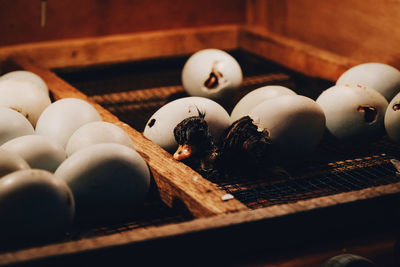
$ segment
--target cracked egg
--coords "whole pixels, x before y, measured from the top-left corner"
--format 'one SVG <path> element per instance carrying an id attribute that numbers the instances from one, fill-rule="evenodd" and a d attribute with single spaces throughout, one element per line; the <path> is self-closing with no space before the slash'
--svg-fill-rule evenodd
<path id="1" fill-rule="evenodd" d="M 329 88 L 320 95 L 316 101 L 324 111 L 326 118 L 326 125 L 329 132 L 339 140 L 346 141 L 368 141 L 376 139 L 385 134 L 384 123 L 384 119 L 385 113 L 388 103 L 384 96 L 372 89 L 363 86 L 337 85 Z"/>
<path id="2" fill-rule="evenodd" d="M 204 49 L 193 54 L 186 62 L 182 71 L 182 84 L 187 93 L 192 96 L 199 96 L 212 99 L 218 102 L 223 100 L 231 93 L 240 87 L 243 77 L 241 68 L 238 62 L 231 55 L 224 51 L 216 49 Z"/>

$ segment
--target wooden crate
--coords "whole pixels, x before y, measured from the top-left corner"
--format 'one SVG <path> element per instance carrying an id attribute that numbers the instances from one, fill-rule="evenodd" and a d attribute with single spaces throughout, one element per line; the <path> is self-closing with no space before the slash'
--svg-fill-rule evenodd
<path id="1" fill-rule="evenodd" d="M 229 192 L 219 185 L 205 179 L 185 165 L 174 160 L 171 155 L 147 139 L 142 134 L 101 106 L 98 99 L 86 95 L 57 75 L 59 69 L 72 70 L 95 66 L 186 56 L 200 49 L 212 47 L 226 50 L 245 51 L 311 78 L 335 81 L 340 74 L 350 67 L 371 58 L 380 58 L 384 53 L 370 54 L 366 57 L 349 55 L 345 50 L 332 50 L 332 46 L 301 37 L 295 30 L 298 18 L 281 18 L 277 21 L 271 20 L 272 15 L 281 17 L 292 13 L 297 4 L 282 0 L 286 5 L 270 1 L 245 1 L 246 20 L 232 21 L 230 25 L 219 24 L 215 25 L 202 24 L 189 28 L 183 23 L 174 29 L 152 29 L 146 32 L 138 32 L 71 39 L 16 44 L 0 47 L 1 68 L 3 72 L 15 68 L 20 68 L 32 71 L 44 78 L 54 98 L 76 97 L 86 100 L 98 110 L 104 120 L 118 125 L 130 135 L 138 152 L 144 157 L 150 168 L 156 185 L 155 198 L 159 197 L 169 207 L 163 217 L 176 216 L 171 220 L 158 224 L 154 222 L 113 232 L 112 228 L 107 232 L 74 240 L 64 240 L 50 244 L 36 245 L 0 253 L 0 265 L 23 264 L 43 266 L 97 263 L 121 264 L 125 261 L 134 258 L 154 263 L 166 261 L 183 262 L 195 258 L 199 265 L 216 256 L 214 263 L 233 263 L 251 251 L 262 252 L 257 256 L 279 264 L 287 262 L 273 254 L 283 248 L 296 266 L 314 266 L 340 250 L 340 241 L 353 238 L 357 243 L 346 242 L 346 246 L 353 251 L 378 255 L 377 248 L 390 256 L 396 238 L 395 233 L 399 217 L 394 210 L 399 201 L 400 183 L 396 182 L 377 186 L 262 207 L 251 207 L 236 199 L 224 200 L 224 196 Z M 295 261 L 294 247 L 305 244 L 314 244 L 321 234 L 325 236 L 325 245 L 330 244 L 334 248 L 319 251 L 318 245 Z M 371 155 L 372 158 L 361 159 L 362 163 L 380 164 L 391 159 L 381 155 Z M 346 163 L 338 161 L 333 168 L 347 168 Z M 373 240 L 376 244 L 357 247 L 366 240 Z M 327 1 L 322 10 L 333 8 L 333 1 Z M 304 6 L 313 6 L 314 1 L 301 1 Z M 396 65 L 385 56 L 382 61 Z M 361 7 L 356 0 L 351 7 Z M 393 8 L 397 4 L 387 4 L 387 8 Z M 167 96 L 175 89 L 167 88 Z M 158 256 L 148 258 L 151 251 Z M 285 75 L 277 79 L 285 82 Z M 311 16 L 304 16 L 304 20 L 309 21 Z M 158 202 L 154 205 L 159 207 L 164 205 Z M 324 29 L 315 29 L 316 34 Z M 383 262 L 392 264 L 392 259 Z M 116 31 L 111 28 L 107 34 Z M 220 256 L 229 253 L 228 258 Z M 199 259 L 198 251 L 203 251 Z"/>

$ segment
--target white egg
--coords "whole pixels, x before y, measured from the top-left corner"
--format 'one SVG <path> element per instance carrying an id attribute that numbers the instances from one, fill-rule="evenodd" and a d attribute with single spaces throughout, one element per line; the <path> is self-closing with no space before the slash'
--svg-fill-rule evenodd
<path id="1" fill-rule="evenodd" d="M 26 161 L 19 155 L 16 153 L 5 150 L 0 148 L 0 178 L 5 175 L 15 171 L 26 169 L 29 169 L 30 167 Z"/>
<path id="2" fill-rule="evenodd" d="M 278 96 L 285 95 L 295 95 L 296 93 L 290 89 L 282 86 L 272 85 L 261 87 L 250 92 L 240 99 L 240 101 L 236 104 L 231 113 L 231 121 L 235 121 L 239 119 L 244 116 L 249 115 L 249 112 L 257 105 L 267 100 Z"/>
<path id="3" fill-rule="evenodd" d="M 0 244 L 8 246 L 12 243 L 18 244 L 23 241 L 42 241 L 47 239 L 58 238 L 64 234 L 70 227 L 74 217 L 74 201 L 72 193 L 64 181 L 58 179 L 52 174 L 44 170 L 27 169 L 13 172 L 5 176 L 0 179 Z"/>
<path id="4" fill-rule="evenodd" d="M 115 221 L 123 219 L 130 216 L 134 212 L 134 208 L 143 203 L 145 197 L 149 189 L 150 181 L 150 173 L 146 163 L 142 157 L 134 150 L 123 145 L 112 143 L 103 143 L 89 146 L 78 151 L 73 154 L 62 163 L 56 171 L 55 175 L 64 180 L 70 187 L 73 193 L 76 205 L 76 212 L 77 220 L 84 222 L 96 222 Z"/>
<path id="5" fill-rule="evenodd" d="M 250 115 L 256 125 L 263 129 L 267 130 L 273 144 L 271 153 L 279 159 L 290 159 L 311 153 L 319 143 L 322 138 L 325 128 L 325 117 L 323 111 L 315 101 L 307 97 L 299 95 L 285 95 L 264 101 L 251 110 Z"/>
<path id="6" fill-rule="evenodd" d="M 129 147 L 134 148 L 133 142 L 132 141 L 127 133 L 119 127 L 111 123 L 107 122 L 99 121 L 91 122 L 84 125 L 79 128 L 73 133 L 68 142 L 66 147 L 66 151 L 69 156 L 75 152 L 81 149 L 94 144 L 101 143 L 118 143 Z"/>
<path id="7" fill-rule="evenodd" d="M 384 119 L 384 123 L 387 134 L 391 139 L 397 142 L 400 142 L 400 93 L 398 93 L 390 102 L 386 110 L 386 111 Z"/>
<path id="8" fill-rule="evenodd" d="M 168 103 L 154 113 L 147 123 L 143 132 L 144 136 L 151 140 L 172 154 L 177 149 L 178 145 L 175 139 L 173 131 L 177 124 L 186 118 L 199 115 L 199 111 L 205 113 L 205 119 L 208 124 L 210 132 L 215 138 L 219 138 L 225 129 L 229 127 L 231 123 L 229 114 L 227 112 L 222 106 L 210 99 L 201 97 L 184 97 L 186 98 L 181 98 Z"/>
<path id="9" fill-rule="evenodd" d="M 31 123 L 20 113 L 16 111 L 9 108 L 0 106 L 0 145 L 12 139 L 20 136 L 32 134 L 34 133 L 34 129 Z"/>
<path id="10" fill-rule="evenodd" d="M 217 101 L 222 99 L 240 87 L 243 77 L 241 68 L 238 62 L 230 55 L 224 51 L 216 49 L 204 49 L 195 53 L 188 59 L 183 68 L 182 73 L 182 84 L 187 93 L 192 96 L 197 96 L 206 97 Z"/>
<path id="11" fill-rule="evenodd" d="M 0 80 L 5 79 L 10 79 L 24 81 L 28 81 L 33 83 L 37 85 L 45 94 L 49 94 L 48 86 L 47 85 L 43 79 L 38 75 L 32 72 L 23 70 L 15 70 L 17 71 L 12 71 L 0 76 Z"/>
<path id="12" fill-rule="evenodd" d="M 63 147 L 59 143 L 55 142 L 47 137 L 38 135 L 25 135 L 13 139 L 3 144 L 0 148 L 9 151 L 16 153 L 22 157 L 29 165 L 32 168 L 39 169 L 43 169 L 52 172 L 54 172 L 59 165 L 66 159 L 67 155 Z"/>
<path id="13" fill-rule="evenodd" d="M 19 112 L 27 118 L 34 128 L 39 117 L 44 109 L 52 103 L 48 95 L 43 93 L 43 91 L 35 84 L 30 82 L 10 79 L 2 79 L 0 82 L 0 106 L 8 107 L 15 110 Z"/>
<path id="14" fill-rule="evenodd" d="M 353 67 L 344 72 L 338 79 L 336 85 L 361 85 L 377 91 L 383 95 L 388 102 L 400 91 L 400 71 L 393 67 L 389 65 L 381 63 L 364 63 Z"/>
<path id="15" fill-rule="evenodd" d="M 330 133 L 339 140 L 355 142 L 353 141 L 363 142 L 372 140 L 382 136 L 385 132 L 384 127 L 384 119 L 386 108 L 388 103 L 382 95 L 376 91 L 362 86 L 337 85 L 327 89 L 318 97 L 316 101 L 324 111 L 326 118 L 326 126 Z"/>
<path id="16" fill-rule="evenodd" d="M 95 121 L 101 121 L 101 117 L 94 107 L 85 101 L 80 99 L 72 98 L 65 98 L 54 102 L 44 110 L 39 119 L 36 126 L 35 133 L 41 135 L 46 136 L 61 144 L 64 148 L 65 147 L 70 137 L 78 128 L 87 123 Z"/>

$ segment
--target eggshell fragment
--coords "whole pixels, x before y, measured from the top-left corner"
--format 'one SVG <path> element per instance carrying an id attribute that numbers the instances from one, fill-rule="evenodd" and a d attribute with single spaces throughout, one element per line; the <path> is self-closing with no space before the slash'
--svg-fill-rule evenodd
<path id="1" fill-rule="evenodd" d="M 370 141 L 382 136 L 385 132 L 384 125 L 384 119 L 386 108 L 388 103 L 382 95 L 376 91 L 362 86 L 338 85 L 326 89 L 315 101 L 320 105 L 324 112 L 326 117 L 326 126 L 330 133 L 339 140 L 343 141 L 360 142 L 365 142 Z"/>
<path id="2" fill-rule="evenodd" d="M 217 49 L 204 49 L 195 53 L 188 59 L 183 68 L 182 73 L 182 84 L 187 93 L 192 96 L 197 96 L 206 97 L 217 101 L 224 98 L 226 95 L 240 87 L 243 77 L 241 68 L 238 62 L 230 55 L 224 51 Z"/>
<path id="3" fill-rule="evenodd" d="M 79 128 L 73 133 L 68 142 L 66 148 L 67 155 L 71 155 L 75 152 L 81 149 L 94 144 L 101 143 L 118 143 L 129 147 L 134 148 L 133 143 L 128 134 L 123 130 L 117 126 L 111 123 L 107 122 L 100 121 L 96 121 L 85 124 Z"/>
<path id="4" fill-rule="evenodd" d="M 341 75 L 338 79 L 336 83 L 338 85 L 346 85 L 346 84 L 355 86 L 359 85 L 370 88 L 375 90 L 384 96 L 388 102 L 400 91 L 400 71 L 393 67 L 389 65 L 381 63 L 369 62 L 371 63 L 366 63 L 357 65 L 349 69 Z"/>
<path id="5" fill-rule="evenodd" d="M 193 116 L 198 116 L 200 111 L 205 113 L 205 119 L 208 124 L 210 132 L 215 138 L 219 138 L 225 129 L 229 127 L 230 123 L 230 117 L 226 110 L 220 105 L 214 101 L 207 98 L 199 97 L 184 97 L 170 102 L 163 106 L 153 114 L 147 123 L 143 132 L 144 136 L 151 140 L 172 154 L 177 149 L 178 145 L 173 134 L 173 130 L 176 126 L 179 123 L 186 118 Z"/>
<path id="6" fill-rule="evenodd" d="M 150 183 L 150 173 L 146 163 L 143 159 L 136 151 L 121 144 L 109 143 L 102 143 L 89 146 L 78 151 L 73 154 L 62 163 L 56 171 L 55 175 L 66 182 L 70 187 L 73 193 L 76 204 L 76 217 L 78 221 L 86 223 L 91 222 L 101 223 L 104 222 L 121 220 L 132 215 L 134 208 L 142 203 L 148 191 Z"/>
<path id="7" fill-rule="evenodd" d="M 73 98 L 65 98 L 54 102 L 43 111 L 37 123 L 35 130 L 36 134 L 42 135 L 50 138 L 65 147 L 70 137 L 78 128 L 87 123 L 102 120 L 96 109 L 84 100 Z"/>
<path id="8" fill-rule="evenodd" d="M 266 100 L 283 95 L 295 95 L 296 93 L 290 89 L 282 86 L 271 85 L 267 86 L 261 87 L 250 92 L 240 99 L 240 100 L 235 106 L 231 113 L 231 121 L 235 121 L 249 114 L 250 111 L 256 106 Z"/>
<path id="9" fill-rule="evenodd" d="M 23 241 L 42 241 L 48 239 L 58 238 L 64 234 L 71 225 L 74 215 L 74 200 L 70 190 L 64 181 L 55 178 L 53 174 L 44 170 L 27 169 L 13 172 L 5 176 L 0 179 L 0 247 L 5 246 L 9 247 L 12 243 L 18 244 Z"/>
<path id="10" fill-rule="evenodd" d="M 5 175 L 15 171 L 26 169 L 29 169 L 30 167 L 26 161 L 19 155 L 15 153 L 5 150 L 0 148 L 0 178 Z"/>
<path id="11" fill-rule="evenodd" d="M 392 140 L 396 142 L 400 142 L 400 93 L 398 93 L 390 102 L 386 110 L 384 119 L 384 123 L 387 134 Z"/>
<path id="12" fill-rule="evenodd" d="M 48 86 L 47 85 L 43 79 L 38 75 L 32 72 L 23 70 L 15 70 L 17 71 L 12 71 L 0 76 L 0 80 L 5 79 L 10 79 L 22 81 L 27 81 L 36 84 L 45 94 L 49 94 Z"/>
<path id="13" fill-rule="evenodd" d="M 29 120 L 34 128 L 39 117 L 45 108 L 51 104 L 51 101 L 48 95 L 44 93 L 36 84 L 30 82 L 18 80 L 8 79 L 2 79 L 0 82 L 0 106 L 7 107 L 19 112 Z"/>
<path id="14" fill-rule="evenodd" d="M 0 145 L 12 139 L 20 136 L 32 134 L 34 133 L 34 129 L 31 123 L 20 113 L 16 111 L 9 108 L 0 106 Z"/>
<path id="15" fill-rule="evenodd" d="M 63 147 L 59 144 L 48 138 L 44 136 L 36 135 L 25 135 L 13 139 L 3 144 L 0 148 L 12 152 L 16 153 L 22 157 L 29 165 L 32 168 L 39 169 L 43 169 L 52 172 L 54 172 L 59 165 L 65 160 L 67 155 Z"/>
<path id="16" fill-rule="evenodd" d="M 268 132 L 273 145 L 271 148 L 271 155 L 275 155 L 279 159 L 291 159 L 311 153 L 319 143 L 323 135 L 325 128 L 325 117 L 323 111 L 315 101 L 307 97 L 299 95 L 285 95 L 264 101 L 251 110 L 250 115 L 256 125 Z"/>

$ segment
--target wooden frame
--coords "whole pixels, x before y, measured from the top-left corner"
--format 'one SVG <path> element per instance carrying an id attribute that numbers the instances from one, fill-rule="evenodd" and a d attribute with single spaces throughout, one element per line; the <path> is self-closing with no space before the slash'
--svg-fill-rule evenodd
<path id="1" fill-rule="evenodd" d="M 334 209 L 333 216 L 342 214 L 334 207 L 343 207 L 353 220 L 360 215 L 364 205 L 372 200 L 378 201 L 380 205 L 369 211 L 379 213 L 383 204 L 392 203 L 400 193 L 400 183 L 296 202 L 292 204 L 279 205 L 255 210 L 251 210 L 235 199 L 224 201 L 221 197 L 226 193 L 183 164 L 174 161 L 170 155 L 127 125 L 54 74 L 50 69 L 64 67 L 77 67 L 188 54 L 203 48 L 214 47 L 227 50 L 234 49 L 246 50 L 310 76 L 334 80 L 345 70 L 358 62 L 279 35 L 275 35 L 255 27 L 241 27 L 234 25 L 124 35 L 20 45 L 0 48 L 0 57 L 3 63 L 2 67 L 7 68 L 6 59 L 10 60 L 19 67 L 39 74 L 48 84 L 55 98 L 75 97 L 83 99 L 94 105 L 104 120 L 114 123 L 123 128 L 131 136 L 137 150 L 145 159 L 149 165 L 160 192 L 161 197 L 167 205 L 173 205 L 175 199 L 181 200 L 194 216 L 198 218 L 188 222 L 145 229 L 137 229 L 118 234 L 101 237 L 97 237 L 0 254 L 0 265 L 20 263 L 55 261 L 59 263 L 69 259 L 74 259 L 85 255 L 92 260 L 105 251 L 119 249 L 120 253 L 131 253 L 129 248 L 140 247 L 147 242 L 161 242 L 166 239 L 177 239 L 201 233 L 208 233 L 241 226 L 250 233 L 255 233 L 250 229 L 253 224 L 259 230 L 263 225 L 276 224 L 280 221 L 299 216 L 307 216 L 316 212 Z M 278 243 L 277 239 L 272 239 L 267 243 L 271 246 Z M 310 227 L 326 221 L 325 219 L 311 223 Z M 276 231 L 284 231 L 278 227 Z M 241 239 L 246 239 L 242 233 Z M 315 235 L 309 235 L 310 240 Z M 266 231 L 270 234 L 275 231 Z"/>

